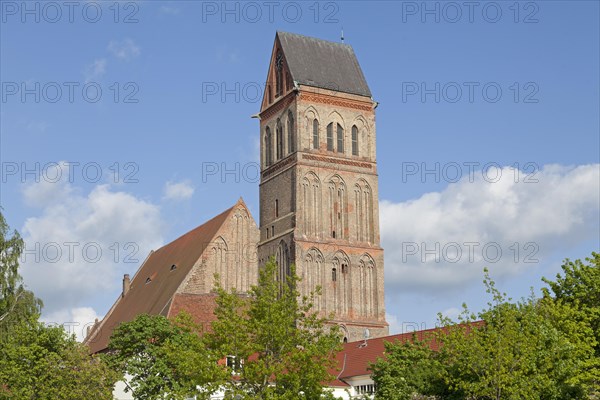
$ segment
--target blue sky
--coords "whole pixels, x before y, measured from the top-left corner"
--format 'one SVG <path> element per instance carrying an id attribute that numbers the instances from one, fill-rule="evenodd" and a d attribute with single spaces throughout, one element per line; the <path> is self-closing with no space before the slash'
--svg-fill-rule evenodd
<path id="1" fill-rule="evenodd" d="M 464 300 L 476 311 L 487 302 L 481 282 L 485 265 L 512 297 L 528 296 L 530 286 L 539 288 L 541 276 L 554 276 L 563 258 L 580 258 L 600 249 L 599 3 L 594 1 L 481 2 L 428 2 L 357 1 L 327 2 L 213 2 L 190 1 L 80 2 L 71 9 L 62 2 L 15 2 L 2 0 L 0 29 L 2 98 L 0 103 L 2 175 L 1 204 L 9 224 L 23 233 L 30 250 L 22 270 L 27 285 L 44 299 L 46 321 L 83 323 L 106 313 L 119 292 L 122 273 L 135 271 L 149 250 L 170 241 L 228 207 L 242 195 L 258 221 L 258 186 L 255 167 L 258 160 L 258 122 L 250 117 L 260 109 L 257 87 L 263 86 L 276 30 L 284 30 L 338 42 L 343 28 L 346 43 L 353 45 L 376 102 L 382 243 L 386 251 L 386 304 L 393 331 L 433 325 L 438 310 L 453 316 Z M 495 242 L 504 253 L 499 262 L 484 258 L 480 249 Z M 424 250 L 439 244 L 440 262 L 427 258 Z M 467 258 L 465 242 L 479 242 L 472 261 Z M 81 252 L 86 244 L 86 251 L 103 250 L 101 259 Z M 70 261 L 65 243 L 78 243 Z M 63 257 L 55 257 L 51 243 L 58 243 Z M 424 169 L 440 172 L 421 175 Z M 458 242 L 462 256 L 454 254 Z"/>

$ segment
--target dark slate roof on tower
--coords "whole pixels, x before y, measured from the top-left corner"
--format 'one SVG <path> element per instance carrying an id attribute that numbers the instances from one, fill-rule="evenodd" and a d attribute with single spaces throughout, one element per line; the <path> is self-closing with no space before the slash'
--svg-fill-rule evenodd
<path id="1" fill-rule="evenodd" d="M 346 44 L 333 42 L 291 33 L 278 31 L 277 34 L 293 80 L 300 84 L 321 88 L 336 90 L 342 92 L 371 97 L 371 93 L 352 47 Z"/>

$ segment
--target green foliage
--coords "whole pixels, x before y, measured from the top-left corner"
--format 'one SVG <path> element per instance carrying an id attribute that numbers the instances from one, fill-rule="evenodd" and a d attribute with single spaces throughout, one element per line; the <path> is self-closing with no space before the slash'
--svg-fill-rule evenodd
<path id="1" fill-rule="evenodd" d="M 581 360 L 590 359 L 593 349 L 584 337 L 592 333 L 586 325 L 577 325 L 567 328 L 564 324 L 573 310 L 559 308 L 551 302 L 529 298 L 513 303 L 497 290 L 486 271 L 485 285 L 493 300 L 486 309 L 478 315 L 486 324 L 475 325 L 466 306 L 460 319 L 461 325 L 451 325 L 444 321 L 450 333 L 440 333 L 439 337 L 444 344 L 440 356 L 447 367 L 447 382 L 451 390 L 469 397 L 487 399 L 581 399 L 586 389 L 578 381 L 585 373 L 585 363 Z"/>
<path id="2" fill-rule="evenodd" d="M 14 327 L 9 338 L 0 345 L 0 399 L 72 400 L 103 399 L 112 399 L 112 392 L 116 376 L 101 359 L 89 355 L 87 347 L 75 341 L 74 337 L 68 337 L 63 327 L 49 327 L 32 320 Z"/>
<path id="3" fill-rule="evenodd" d="M 218 381 L 217 357 L 207 349 L 198 333 L 200 329 L 193 322 L 189 314 L 181 313 L 172 321 L 162 316 L 139 315 L 134 321 L 120 324 L 114 331 L 109 342 L 109 353 L 106 357 L 107 362 L 122 376 L 129 375 L 126 391 L 131 391 L 135 399 L 152 399 L 161 398 L 167 395 L 171 399 L 183 399 L 195 396 L 199 399 L 206 398 L 213 392 Z"/>
<path id="4" fill-rule="evenodd" d="M 562 310 L 569 313 L 568 317 L 563 318 L 562 325 L 573 337 L 577 337 L 581 341 L 588 341 L 594 346 L 595 356 L 587 360 L 585 372 L 577 381 L 585 385 L 591 398 L 600 399 L 600 254 L 593 252 L 591 257 L 585 259 L 587 263 L 580 260 L 571 261 L 567 258 L 562 265 L 563 275 L 557 274 L 555 282 L 545 278 L 542 280 L 550 287 L 543 289 L 545 301 L 550 301 Z M 578 328 L 583 325 L 590 328 L 584 331 Z"/>
<path id="5" fill-rule="evenodd" d="M 598 255 L 594 253 L 593 264 L 586 266 L 578 261 L 564 265 L 565 279 L 559 276 L 556 283 L 546 281 L 555 293 L 555 298 L 548 293 L 540 300 L 534 296 L 514 302 L 499 291 L 485 269 L 484 285 L 491 299 L 486 309 L 476 315 L 463 304 L 463 311 L 457 322 L 440 316 L 440 324 L 444 329 L 437 330 L 436 339 L 441 345 L 441 350 L 436 353 L 428 349 L 427 343 L 397 344 L 386 346 L 386 359 L 381 359 L 372 366 L 377 387 L 376 399 L 409 399 L 418 394 L 447 399 L 529 399 L 554 400 L 596 398 L 600 379 L 598 358 L 594 352 L 597 348 L 595 322 L 599 281 L 597 275 Z"/>
<path id="6" fill-rule="evenodd" d="M 19 267 L 19 260 L 25 244 L 17 231 L 13 232 L 12 236 L 9 236 L 9 228 L 1 211 L 0 212 L 0 342 L 4 341 L 10 334 L 12 328 L 24 322 L 30 321 L 32 316 L 39 315 L 42 306 L 42 302 L 34 296 L 32 292 L 24 289 L 21 276 L 18 271 Z"/>
<path id="7" fill-rule="evenodd" d="M 209 345 L 223 355 L 227 355 L 243 361 L 241 368 L 228 369 L 228 378 L 224 385 L 226 398 L 261 399 L 319 399 L 328 394 L 323 388 L 323 383 L 334 378 L 327 372 L 335 365 L 333 355 L 341 348 L 340 333 L 336 327 L 325 327 L 325 320 L 311 311 L 315 293 L 301 299 L 295 287 L 298 281 L 293 265 L 291 275 L 284 283 L 277 279 L 277 265 L 271 260 L 260 270 L 258 285 L 252 288 L 249 296 L 242 296 L 234 291 L 228 293 L 217 283 L 217 308 L 215 312 L 218 319 L 212 325 L 213 332 L 207 335 Z"/>
<path id="8" fill-rule="evenodd" d="M 600 357 L 600 254 L 593 252 L 591 257 L 586 259 L 587 263 L 577 260 L 573 262 L 567 259 L 562 266 L 564 277 L 559 274 L 557 274 L 555 283 L 545 278 L 542 279 L 548 285 L 550 290 L 544 287 L 544 293 L 546 297 L 551 297 L 557 301 L 570 305 L 583 312 L 583 316 L 587 317 L 595 333 L 596 343 L 596 354 Z"/>
<path id="9" fill-rule="evenodd" d="M 439 361 L 435 352 L 431 350 L 428 343 L 435 338 L 422 342 L 413 337 L 412 341 L 402 342 L 384 342 L 386 358 L 380 358 L 370 366 L 373 381 L 378 389 L 375 396 L 376 399 L 395 400 L 408 400 L 413 399 L 415 395 L 437 395 L 443 393 L 444 389 L 443 374 L 443 366 Z"/>

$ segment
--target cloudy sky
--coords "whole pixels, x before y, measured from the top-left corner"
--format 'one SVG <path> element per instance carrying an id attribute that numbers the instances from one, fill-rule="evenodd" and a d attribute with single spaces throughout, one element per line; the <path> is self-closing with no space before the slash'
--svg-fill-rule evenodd
<path id="1" fill-rule="evenodd" d="M 80 335 L 86 324 L 105 314 L 120 292 L 122 273 L 134 273 L 149 252 L 188 231 L 243 198 L 258 220 L 258 123 L 250 117 L 257 112 L 276 29 L 337 41 L 342 34 L 354 48 L 378 106 L 377 117 L 381 240 L 385 249 L 386 305 L 392 332 L 433 326 L 438 311 L 454 317 L 464 301 L 477 311 L 488 301 L 481 283 L 485 266 L 502 289 L 517 299 L 541 287 L 540 277 L 556 275 L 564 258 L 582 258 L 600 249 L 599 3 L 587 1 L 483 2 L 394 2 L 387 1 L 299 2 L 124 1 L 118 2 L 1 2 L 0 38 L 2 96 L 0 104 L 2 174 L 0 200 L 6 220 L 28 241 L 22 271 L 26 285 L 45 301 L 44 320 L 67 325 Z"/>

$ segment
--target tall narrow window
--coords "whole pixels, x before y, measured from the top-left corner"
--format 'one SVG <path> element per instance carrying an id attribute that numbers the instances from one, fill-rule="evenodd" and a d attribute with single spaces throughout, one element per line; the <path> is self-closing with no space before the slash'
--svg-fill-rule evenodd
<path id="1" fill-rule="evenodd" d="M 338 122 L 337 127 L 337 152 L 343 153 L 344 151 L 344 137 L 343 139 L 344 132 L 342 127 Z"/>
<path id="2" fill-rule="evenodd" d="M 276 131 L 276 159 L 278 160 L 282 158 L 283 154 L 283 128 L 281 123 L 279 119 L 277 120 Z"/>
<path id="3" fill-rule="evenodd" d="M 333 151 L 333 123 L 330 123 L 327 127 L 327 150 L 329 151 Z"/>
<path id="4" fill-rule="evenodd" d="M 293 113 L 290 111 L 288 113 L 288 153 L 291 153 L 295 151 L 295 128 Z"/>
<path id="5" fill-rule="evenodd" d="M 319 124 L 317 119 L 314 119 L 313 122 L 313 149 L 319 149 Z"/>
<path id="6" fill-rule="evenodd" d="M 287 92 L 289 89 L 289 79 L 287 71 L 285 73 L 285 91 Z"/>
<path id="7" fill-rule="evenodd" d="M 282 51 L 278 51 L 276 57 L 275 63 L 276 71 L 276 97 L 281 96 L 283 92 L 283 56 L 281 52 Z"/>
<path id="8" fill-rule="evenodd" d="M 266 127 L 265 140 L 265 160 L 266 166 L 270 166 L 271 165 L 273 160 L 272 157 L 272 138 L 271 131 L 269 127 Z"/>
<path id="9" fill-rule="evenodd" d="M 275 201 L 275 216 L 276 218 L 279 217 L 279 203 L 277 198 Z"/>
<path id="10" fill-rule="evenodd" d="M 352 155 L 357 156 L 358 156 L 358 129 L 355 124 L 352 128 Z"/>
<path id="11" fill-rule="evenodd" d="M 332 281 L 337 281 L 337 272 L 336 268 L 333 268 L 332 271 Z"/>
<path id="12" fill-rule="evenodd" d="M 327 206 L 329 209 L 329 229 L 332 238 L 347 239 L 348 226 L 347 222 L 348 218 L 347 214 L 348 212 L 346 192 L 346 188 L 342 178 L 336 175 L 328 183 L 328 202 Z"/>

